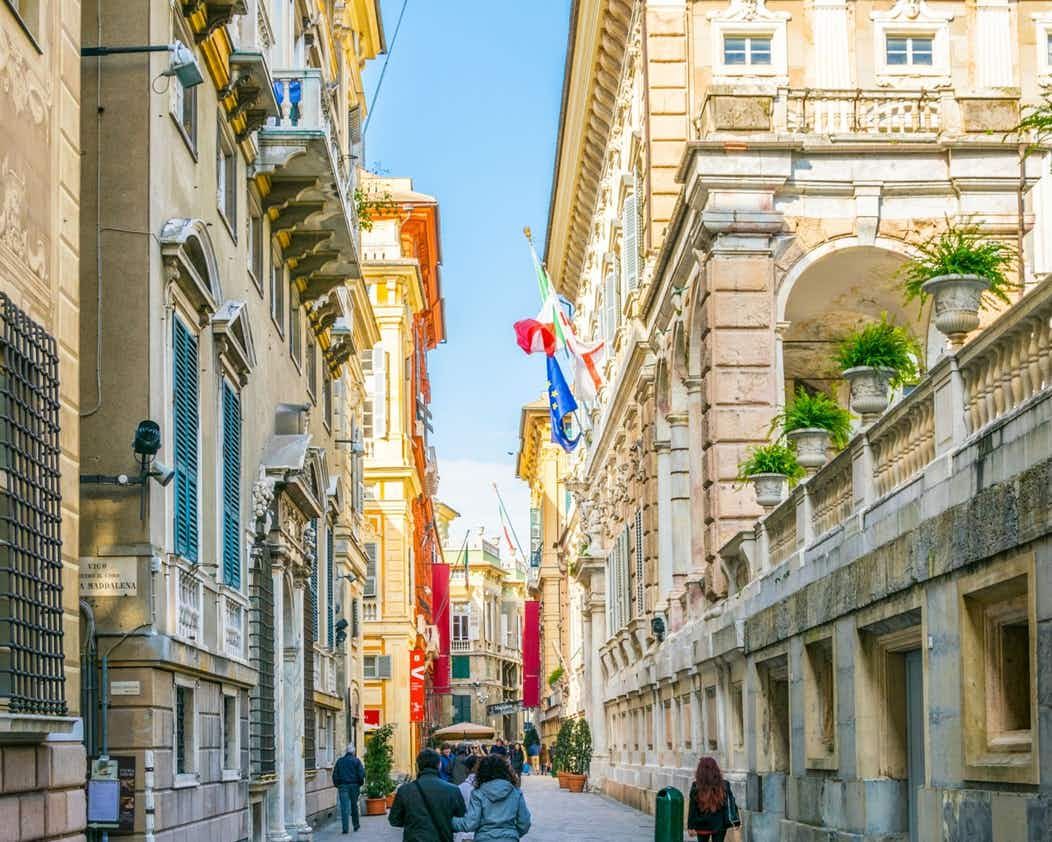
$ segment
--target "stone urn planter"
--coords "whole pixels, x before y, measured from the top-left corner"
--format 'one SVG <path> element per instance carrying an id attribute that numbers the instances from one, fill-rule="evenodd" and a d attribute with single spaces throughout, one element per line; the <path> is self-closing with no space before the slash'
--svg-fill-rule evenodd
<path id="1" fill-rule="evenodd" d="M 827 462 L 827 452 L 830 445 L 830 434 L 828 430 L 820 428 L 803 428 L 787 432 L 786 436 L 795 447 L 798 462 L 811 475 Z"/>
<path id="2" fill-rule="evenodd" d="M 960 275 L 953 274 L 939 276 L 929 280 L 922 285 L 922 291 L 933 298 L 933 318 L 936 328 L 949 339 L 952 348 L 960 347 L 967 335 L 978 327 L 982 293 L 990 287 L 989 281 L 977 275 Z"/>
<path id="3" fill-rule="evenodd" d="M 583 774 L 566 774 L 567 788 L 571 793 L 580 793 L 584 791 L 588 776 Z"/>
<path id="4" fill-rule="evenodd" d="M 370 798 L 365 798 L 366 816 L 377 816 L 386 814 L 387 803 L 385 797 L 375 798 Z"/>
<path id="5" fill-rule="evenodd" d="M 788 490 L 788 478 L 785 474 L 773 473 L 762 473 L 751 475 L 748 479 L 752 482 L 758 505 L 766 510 L 770 510 L 777 506 L 786 498 Z"/>
<path id="6" fill-rule="evenodd" d="M 852 411 L 861 416 L 867 423 L 883 412 L 890 402 L 890 385 L 896 374 L 894 369 L 880 367 L 858 366 L 843 371 L 842 375 L 848 381 L 850 392 L 850 407 Z"/>

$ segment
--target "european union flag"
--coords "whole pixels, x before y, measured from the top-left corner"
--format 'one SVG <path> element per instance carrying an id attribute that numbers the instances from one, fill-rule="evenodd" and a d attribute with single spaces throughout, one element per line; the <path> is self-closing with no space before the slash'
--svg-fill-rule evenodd
<path id="1" fill-rule="evenodd" d="M 579 443 L 580 435 L 573 439 L 569 437 L 568 423 L 567 419 L 579 407 L 568 385 L 554 356 L 547 356 L 548 397 L 551 416 L 552 436 L 552 442 L 559 444 L 566 452 L 572 452 Z"/>

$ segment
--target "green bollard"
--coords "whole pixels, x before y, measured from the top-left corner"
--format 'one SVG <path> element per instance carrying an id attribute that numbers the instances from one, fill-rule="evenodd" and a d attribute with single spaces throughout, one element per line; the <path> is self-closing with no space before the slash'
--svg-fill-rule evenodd
<path id="1" fill-rule="evenodd" d="M 674 787 L 666 787 L 658 792 L 656 798 L 655 821 L 655 842 L 683 842 L 684 834 L 684 799 L 682 793 Z"/>

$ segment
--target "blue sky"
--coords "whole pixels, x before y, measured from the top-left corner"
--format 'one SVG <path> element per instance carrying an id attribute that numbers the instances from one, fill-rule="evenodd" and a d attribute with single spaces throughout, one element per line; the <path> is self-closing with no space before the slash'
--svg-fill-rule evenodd
<path id="1" fill-rule="evenodd" d="M 520 406 L 538 397 L 545 388 L 544 358 L 524 355 L 514 344 L 513 321 L 536 314 L 540 303 L 522 227 L 531 226 L 540 253 L 543 246 L 559 112 L 570 0 L 515 3 L 504 0 L 410 0 L 365 137 L 367 167 L 390 175 L 413 177 L 415 190 L 436 196 L 440 204 L 444 291 L 448 340 L 430 355 L 435 434 L 441 479 L 439 497 L 463 514 L 454 531 L 484 526 L 495 532 L 498 522 L 491 482 L 499 484 L 524 547 L 528 540 L 528 491 L 514 476 Z M 381 0 L 389 48 L 403 0 Z M 366 68 L 366 89 L 371 101 L 384 62 L 381 56 Z"/>

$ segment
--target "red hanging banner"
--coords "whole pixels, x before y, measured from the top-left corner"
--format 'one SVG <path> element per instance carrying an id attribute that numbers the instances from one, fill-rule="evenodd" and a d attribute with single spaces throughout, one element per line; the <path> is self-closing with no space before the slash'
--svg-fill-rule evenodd
<path id="1" fill-rule="evenodd" d="M 540 653 L 540 603 L 536 601 L 526 601 L 525 606 L 525 615 L 522 648 L 523 672 L 523 685 L 522 704 L 524 708 L 539 707 L 541 662 Z"/>
<path id="2" fill-rule="evenodd" d="M 425 652 L 419 649 L 415 649 L 410 651 L 410 721 L 414 723 L 423 722 L 425 718 L 425 690 L 427 666 Z"/>
<path id="3" fill-rule="evenodd" d="M 439 646 L 439 653 L 434 662 L 432 679 L 434 693 L 439 694 L 451 693 L 450 676 L 450 642 L 451 634 L 449 593 L 450 569 L 447 564 L 434 564 L 431 566 L 433 613 L 434 623 L 438 630 Z"/>

